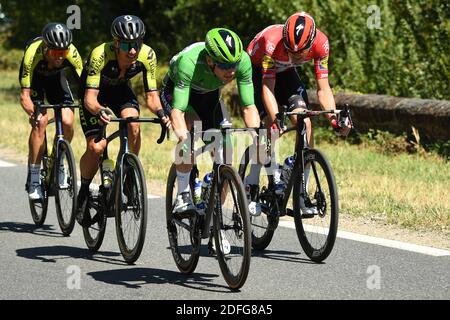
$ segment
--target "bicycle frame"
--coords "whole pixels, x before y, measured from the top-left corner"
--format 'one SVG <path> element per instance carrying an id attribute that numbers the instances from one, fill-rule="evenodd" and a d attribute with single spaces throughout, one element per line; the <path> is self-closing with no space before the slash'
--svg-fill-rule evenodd
<path id="1" fill-rule="evenodd" d="M 217 187 L 220 183 L 219 178 L 219 170 L 220 166 L 224 165 L 228 165 L 226 160 L 227 160 L 226 148 L 223 147 L 224 142 L 227 132 L 242 131 L 249 130 L 245 129 L 231 128 L 231 123 L 229 123 L 220 128 L 222 139 L 220 139 L 218 148 L 219 152 L 222 152 L 222 158 L 224 163 L 219 164 L 214 161 L 212 170 L 213 174 L 213 179 L 211 183 L 210 192 L 204 216 L 204 218 L 201 222 L 200 229 L 200 234 L 202 239 L 209 238 L 210 234 L 210 227 L 211 219 L 216 209 L 222 217 L 221 206 L 218 206 L 216 201 L 216 206 L 213 206 L 214 200 L 221 201 L 220 197 L 220 193 Z M 191 150 L 192 150 L 194 154 L 193 158 L 195 158 L 199 155 L 206 151 L 207 145 L 202 147 L 197 150 L 193 150 L 193 143 Z M 195 134 L 191 131 L 191 137 Z M 195 133 L 198 134 L 199 132 Z"/>
<path id="2" fill-rule="evenodd" d="M 78 108 L 80 105 L 66 104 L 42 104 L 38 103 L 35 104 L 34 117 L 36 118 L 40 113 L 42 109 L 53 109 L 55 113 L 55 117 L 48 121 L 48 124 L 55 123 L 56 129 L 55 136 L 53 140 L 52 149 L 52 154 L 46 156 L 49 158 L 52 157 L 52 165 L 54 164 L 54 160 L 59 158 L 59 151 L 58 144 L 64 140 L 64 134 L 62 124 L 62 113 L 61 109 L 66 108 Z M 50 169 L 48 180 L 50 186 L 53 179 L 54 167 L 53 165 Z M 47 134 L 45 131 L 44 140 L 45 145 L 44 154 L 47 153 Z"/>
<path id="3" fill-rule="evenodd" d="M 123 159 L 125 154 L 130 153 L 128 143 L 128 124 L 134 122 L 143 122 L 160 123 L 162 130 L 161 135 L 157 142 L 159 144 L 163 142 L 166 132 L 166 128 L 159 118 L 147 118 L 129 117 L 125 118 L 119 118 L 111 119 L 111 122 L 119 122 L 119 129 L 107 137 L 106 136 L 107 143 L 105 148 L 99 161 L 101 176 L 103 175 L 102 160 L 109 158 L 108 153 L 108 146 L 110 142 L 118 137 L 120 138 L 120 145 L 113 174 L 113 180 L 112 187 L 106 189 L 103 185 L 103 180 L 101 181 L 103 190 L 107 190 L 107 192 L 103 194 L 106 207 L 108 208 L 112 208 L 112 202 L 114 202 L 114 197 L 110 196 L 115 194 L 119 182 L 122 183 L 123 179 Z M 106 130 L 106 126 L 103 126 L 95 141 L 97 144 L 105 136 Z M 107 215 L 107 217 L 114 217 L 114 212 L 111 209 Z M 123 193 L 121 196 L 121 203 L 123 203 Z"/>

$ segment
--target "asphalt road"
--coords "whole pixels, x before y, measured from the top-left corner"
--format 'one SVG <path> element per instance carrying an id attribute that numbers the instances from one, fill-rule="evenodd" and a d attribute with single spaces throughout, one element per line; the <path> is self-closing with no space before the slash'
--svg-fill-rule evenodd
<path id="1" fill-rule="evenodd" d="M 217 260 L 207 254 L 205 241 L 197 270 L 189 277 L 178 272 L 169 249 L 164 217 L 164 198 L 149 199 L 149 217 L 146 240 L 142 254 L 135 265 L 129 266 L 123 260 L 118 247 L 113 220 L 109 219 L 104 242 L 99 252 L 94 255 L 90 254 L 85 245 L 81 229 L 78 224 L 70 237 L 63 237 L 59 229 L 54 208 L 54 198 L 51 198 L 47 220 L 42 228 L 36 229 L 30 215 L 27 198 L 24 188 L 26 169 L 22 164 L 11 167 L 0 167 L 0 299 L 154 299 L 181 300 L 185 299 L 258 300 L 339 299 L 450 299 L 450 256 L 439 257 L 338 238 L 333 251 L 323 264 L 312 263 L 303 252 L 294 229 L 279 227 L 270 246 L 263 253 L 253 253 L 249 276 L 243 288 L 237 292 L 230 291 L 222 277 Z"/>

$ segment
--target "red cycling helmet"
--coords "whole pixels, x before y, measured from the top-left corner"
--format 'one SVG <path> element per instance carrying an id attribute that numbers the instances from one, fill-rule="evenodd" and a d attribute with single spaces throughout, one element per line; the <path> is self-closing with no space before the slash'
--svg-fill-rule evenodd
<path id="1" fill-rule="evenodd" d="M 312 46 L 316 33 L 316 29 L 314 19 L 308 14 L 304 12 L 299 12 L 290 16 L 285 23 L 283 29 L 283 42 L 285 46 L 289 51 L 296 52 L 300 51 L 307 50 Z"/>

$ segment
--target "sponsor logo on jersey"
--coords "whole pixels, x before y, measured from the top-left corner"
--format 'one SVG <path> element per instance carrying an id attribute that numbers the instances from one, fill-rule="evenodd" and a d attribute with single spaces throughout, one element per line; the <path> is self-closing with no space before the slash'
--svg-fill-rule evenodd
<path id="1" fill-rule="evenodd" d="M 275 66 L 275 62 L 272 57 L 265 55 L 262 60 L 262 68 L 265 69 L 270 69 L 274 67 Z"/>
<path id="2" fill-rule="evenodd" d="M 330 56 L 326 56 L 326 57 L 320 59 L 319 62 L 319 70 L 323 71 L 328 70 L 328 57 Z"/>
<path id="3" fill-rule="evenodd" d="M 105 57 L 104 54 L 103 54 L 96 58 L 94 58 L 92 59 L 89 66 L 89 76 L 92 76 L 98 73 L 100 68 L 103 63 Z"/>
<path id="4" fill-rule="evenodd" d="M 329 41 L 326 41 L 323 45 L 323 47 L 326 53 L 328 54 L 329 52 Z"/>
<path id="5" fill-rule="evenodd" d="M 266 51 L 270 54 L 272 54 L 275 50 L 275 45 L 271 42 L 269 40 L 266 46 Z"/>

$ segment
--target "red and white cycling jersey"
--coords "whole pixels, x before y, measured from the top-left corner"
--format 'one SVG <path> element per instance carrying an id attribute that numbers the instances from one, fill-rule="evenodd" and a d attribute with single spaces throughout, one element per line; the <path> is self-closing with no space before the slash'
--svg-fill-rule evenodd
<path id="1" fill-rule="evenodd" d="M 314 59 L 316 79 L 328 78 L 328 68 L 329 46 L 328 37 L 317 28 L 316 37 L 310 50 L 304 52 L 298 60 L 292 61 L 289 56 L 282 39 L 283 33 L 283 24 L 269 26 L 255 36 L 247 48 L 247 52 L 250 56 L 253 65 L 261 67 L 263 78 L 275 78 L 275 74 L 297 66 Z"/>

